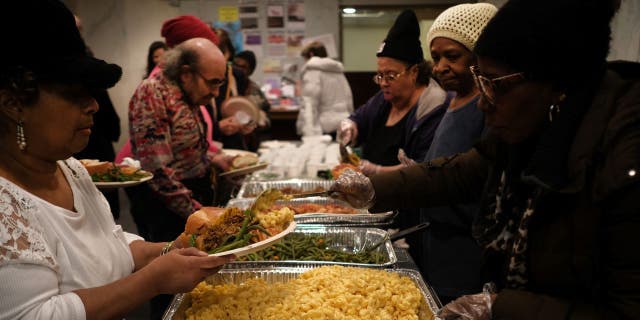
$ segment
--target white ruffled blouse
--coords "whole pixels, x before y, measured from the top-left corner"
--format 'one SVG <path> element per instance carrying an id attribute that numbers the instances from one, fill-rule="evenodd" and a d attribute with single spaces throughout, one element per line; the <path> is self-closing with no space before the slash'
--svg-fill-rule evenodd
<path id="1" fill-rule="evenodd" d="M 58 163 L 72 189 L 75 212 L 54 205 L 34 195 L 0 176 L 0 284 L 0 319 L 86 319 L 84 307 L 79 297 L 70 291 L 105 285 L 131 274 L 135 268 L 129 245 L 132 241 L 143 239 L 135 235 L 123 232 L 121 226 L 115 224 L 108 203 L 92 182 L 90 176 L 78 160 L 71 158 Z"/>

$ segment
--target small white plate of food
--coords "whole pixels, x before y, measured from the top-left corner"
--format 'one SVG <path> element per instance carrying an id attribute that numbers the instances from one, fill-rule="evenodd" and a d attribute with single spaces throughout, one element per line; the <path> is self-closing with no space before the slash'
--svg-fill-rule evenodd
<path id="1" fill-rule="evenodd" d="M 250 210 L 242 210 L 238 208 L 204 207 L 190 215 L 185 226 L 185 231 L 180 235 L 179 240 L 183 245 L 195 247 L 212 255 L 219 256 L 233 254 L 239 257 L 262 250 L 278 241 L 296 228 L 296 224 L 293 220 L 293 212 L 289 210 L 283 210 L 254 213 Z"/>
<path id="2" fill-rule="evenodd" d="M 268 166 L 268 162 L 261 162 L 256 154 L 242 154 L 236 156 L 232 161 L 231 169 L 227 171 L 220 174 L 220 176 L 227 176 L 232 177 L 241 175 L 245 175 L 256 171 L 264 169 Z"/>
<path id="3" fill-rule="evenodd" d="M 153 178 L 153 174 L 135 167 L 124 165 L 117 165 L 113 162 L 90 159 L 81 159 L 80 161 L 87 170 L 96 186 L 101 189 L 109 189 L 134 186 L 146 182 Z"/>

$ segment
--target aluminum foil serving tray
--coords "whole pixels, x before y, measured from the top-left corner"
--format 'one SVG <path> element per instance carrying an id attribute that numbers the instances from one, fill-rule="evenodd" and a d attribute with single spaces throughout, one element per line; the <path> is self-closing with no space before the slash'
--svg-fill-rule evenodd
<path id="1" fill-rule="evenodd" d="M 208 282 L 215 285 L 220 284 L 243 284 L 247 279 L 258 278 L 262 278 L 268 283 L 283 283 L 295 278 L 311 268 L 289 267 L 272 267 L 270 268 L 240 269 L 224 269 L 217 273 L 207 278 Z M 388 272 L 393 272 L 407 277 L 413 281 L 420 290 L 423 296 L 423 301 L 426 305 L 435 315 L 440 310 L 441 304 L 434 291 L 426 284 L 418 271 L 409 269 L 382 269 Z M 163 320 L 184 320 L 185 311 L 189 306 L 191 302 L 188 293 L 175 295 L 169 307 L 163 316 Z"/>
<path id="2" fill-rule="evenodd" d="M 334 182 L 329 180 L 309 179 L 289 179 L 287 180 L 259 181 L 248 181 L 243 184 L 237 195 L 237 198 L 252 198 L 257 196 L 262 191 L 267 189 L 290 190 L 296 190 L 296 193 L 303 193 L 315 191 L 321 191 L 328 190 Z"/>
<path id="3" fill-rule="evenodd" d="M 336 249 L 340 249 L 349 252 L 360 252 L 374 245 L 383 239 L 386 234 L 385 230 L 374 228 L 361 228 L 330 226 L 311 225 L 298 225 L 291 234 L 297 234 L 313 236 L 322 236 L 331 241 L 329 248 Z M 380 246 L 374 251 L 382 254 L 385 259 L 384 263 L 376 264 L 341 262 L 310 260 L 254 261 L 236 261 L 225 266 L 226 269 L 250 268 L 270 266 L 293 266 L 307 268 L 311 268 L 326 265 L 337 265 L 381 268 L 394 266 L 397 260 L 391 241 L 387 240 L 384 244 Z"/>
<path id="4" fill-rule="evenodd" d="M 392 221 L 397 212 L 391 211 L 383 213 L 379 213 L 373 214 L 364 209 L 358 209 L 357 213 L 349 214 L 327 213 L 314 213 L 296 214 L 293 219 L 299 224 L 319 224 L 349 226 L 360 226 L 381 227 L 388 226 Z M 277 201 L 276 204 L 286 205 L 288 203 L 293 205 L 300 204 L 310 203 L 322 205 L 329 204 L 335 204 L 350 207 L 347 203 L 336 199 L 325 197 L 311 197 L 305 198 L 294 199 L 287 201 Z M 254 198 L 237 198 L 229 200 L 226 207 L 237 207 L 243 209 L 249 208 L 254 201 Z"/>

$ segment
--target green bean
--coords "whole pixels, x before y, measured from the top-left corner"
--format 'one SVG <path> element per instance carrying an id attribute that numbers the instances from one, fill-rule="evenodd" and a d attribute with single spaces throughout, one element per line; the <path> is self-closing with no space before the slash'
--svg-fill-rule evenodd
<path id="1" fill-rule="evenodd" d="M 278 243 L 243 259 L 252 261 L 269 260 L 276 260 L 274 256 L 278 256 L 278 260 L 318 261 L 350 262 L 354 263 L 373 264 L 380 264 L 386 261 L 385 256 L 378 252 L 365 252 L 365 251 L 354 253 L 344 252 L 330 248 L 332 240 L 321 236 L 306 236 L 298 234 L 291 234 Z"/>

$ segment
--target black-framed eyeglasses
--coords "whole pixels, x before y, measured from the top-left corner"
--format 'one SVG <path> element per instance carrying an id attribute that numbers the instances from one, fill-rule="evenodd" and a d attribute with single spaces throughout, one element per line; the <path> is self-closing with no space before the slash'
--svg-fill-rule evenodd
<path id="1" fill-rule="evenodd" d="M 226 78 L 220 79 L 218 78 L 208 79 L 202 75 L 202 74 L 199 70 L 195 69 L 194 68 L 195 73 L 197 73 L 204 81 L 206 85 L 212 89 L 216 89 L 220 87 L 226 83 Z"/>
<path id="2" fill-rule="evenodd" d="M 480 74 L 478 66 L 471 66 L 470 69 L 474 80 L 477 86 L 483 95 L 492 105 L 495 101 L 496 93 L 498 90 L 502 91 L 506 91 L 505 81 L 516 79 L 521 80 L 525 80 L 525 75 L 523 72 L 519 72 L 507 75 L 494 78 L 489 78 L 484 76 Z"/>
<path id="3" fill-rule="evenodd" d="M 382 82 L 382 80 L 387 81 L 385 82 L 390 83 L 394 81 L 407 72 L 410 68 L 408 68 L 401 72 L 396 72 L 392 71 L 384 73 L 378 73 L 373 76 L 373 80 L 376 84 L 380 85 Z"/>

